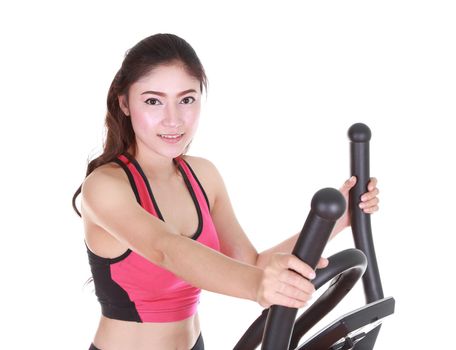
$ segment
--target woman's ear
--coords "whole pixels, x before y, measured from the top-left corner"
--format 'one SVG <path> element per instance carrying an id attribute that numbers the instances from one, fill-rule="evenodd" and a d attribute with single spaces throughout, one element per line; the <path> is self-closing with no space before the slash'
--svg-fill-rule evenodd
<path id="1" fill-rule="evenodd" d="M 125 95 L 119 95 L 118 98 L 119 105 L 122 111 L 126 116 L 130 116 L 130 112 L 129 110 L 128 103 L 127 99 Z"/>

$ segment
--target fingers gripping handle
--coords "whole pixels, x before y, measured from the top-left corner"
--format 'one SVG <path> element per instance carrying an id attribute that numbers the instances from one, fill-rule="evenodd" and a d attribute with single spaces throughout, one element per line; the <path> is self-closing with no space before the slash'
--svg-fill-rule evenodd
<path id="1" fill-rule="evenodd" d="M 324 188 L 315 193 L 311 202 L 311 209 L 305 222 L 296 244 L 292 253 L 315 269 L 321 255 L 337 220 L 344 212 L 346 208 L 345 200 L 343 196 L 338 190 L 331 188 Z M 266 323 L 262 343 L 262 350 L 283 350 L 288 349 L 291 335 L 297 311 L 297 309 L 274 305 L 270 309 Z"/>

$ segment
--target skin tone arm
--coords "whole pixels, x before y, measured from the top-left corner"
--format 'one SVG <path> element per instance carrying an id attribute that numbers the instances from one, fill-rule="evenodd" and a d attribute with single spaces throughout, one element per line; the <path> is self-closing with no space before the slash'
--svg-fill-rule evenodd
<path id="1" fill-rule="evenodd" d="M 264 268 L 272 254 L 282 252 L 291 252 L 296 243 L 300 232 L 299 232 L 281 243 L 257 255 L 256 266 Z M 379 200 L 377 196 L 379 192 L 378 188 L 376 187 L 377 183 L 377 179 L 372 177 L 368 185 L 368 191 L 361 197 L 361 201 L 359 205 L 365 213 L 372 213 L 378 210 L 378 206 Z M 347 207 L 347 209 L 341 218 L 337 222 L 330 236 L 330 240 L 336 236 L 340 232 L 350 225 L 350 216 Z M 353 176 L 344 183 L 340 190 L 348 203 L 349 190 L 356 184 L 356 177 Z M 327 266 L 328 262 L 326 258 L 321 258 L 317 268 L 323 268 Z"/>
<path id="2" fill-rule="evenodd" d="M 293 307 L 303 307 L 314 291 L 313 285 L 301 276 L 312 279 L 315 275 L 310 267 L 292 255 L 285 255 L 278 258 L 271 258 L 268 271 L 274 272 L 265 274 L 263 269 L 226 256 L 180 234 L 170 225 L 151 215 L 136 202 L 127 179 L 121 179 L 105 169 L 98 168 L 86 178 L 83 185 L 81 206 L 84 215 L 88 215 L 95 224 L 101 227 L 130 249 L 154 263 L 168 270 L 197 287 L 218 293 L 256 301 L 263 307 L 268 307 L 273 304 L 277 304 Z M 289 269 L 299 272 L 300 276 Z"/>
<path id="3" fill-rule="evenodd" d="M 297 240 L 299 232 L 277 245 L 259 254 L 247 237 L 236 218 L 225 186 L 221 176 L 213 164 L 208 161 L 206 161 L 215 183 L 217 196 L 215 204 L 211 214 L 220 239 L 222 252 L 233 258 L 264 269 L 271 263 L 271 260 L 279 258 L 282 253 L 284 257 L 291 252 Z M 360 207 L 367 213 L 372 213 L 378 210 L 378 197 L 377 180 L 373 177 L 368 185 L 368 192 L 361 197 Z M 350 219 L 348 209 L 337 222 L 331 235 L 330 239 L 350 225 Z M 349 191 L 356 183 L 356 177 L 350 177 L 340 189 L 347 201 Z M 328 265 L 327 259 L 322 258 L 318 264 L 317 268 L 322 268 Z M 266 273 L 275 273 L 271 272 L 266 271 Z"/>

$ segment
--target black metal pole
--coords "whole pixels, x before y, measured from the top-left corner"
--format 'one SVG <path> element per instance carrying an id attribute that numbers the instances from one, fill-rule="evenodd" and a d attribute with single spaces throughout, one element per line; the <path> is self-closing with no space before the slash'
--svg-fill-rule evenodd
<path id="1" fill-rule="evenodd" d="M 350 140 L 350 159 L 351 175 L 357 176 L 357 182 L 350 192 L 349 199 L 349 208 L 351 215 L 351 224 L 354 241 L 356 248 L 362 250 L 367 257 L 368 265 L 366 271 L 363 276 L 363 286 L 365 294 L 366 302 L 370 303 L 384 298 L 382 286 L 375 252 L 371 226 L 370 215 L 363 212 L 359 206 L 361 195 L 367 191 L 367 187 L 370 180 L 370 163 L 369 144 L 371 137 L 371 131 L 367 125 L 360 123 L 356 123 L 349 128 L 348 132 L 348 136 Z M 366 335 L 366 337 L 355 345 L 354 349 L 359 350 L 369 350 L 373 349 L 381 326 L 381 324 Z"/>
<path id="2" fill-rule="evenodd" d="M 371 138 L 371 130 L 364 124 L 358 123 L 351 126 L 348 131 L 350 141 L 351 175 L 357 176 L 357 184 L 351 189 L 349 197 L 349 207 L 351 218 L 352 231 L 356 248 L 362 250 L 368 259 L 368 264 L 367 269 L 363 277 L 363 284 L 367 303 L 373 302 L 383 298 L 383 291 L 375 252 L 371 226 L 370 215 L 363 212 L 359 206 L 361 195 L 367 191 L 367 186 L 370 180 L 370 169 L 369 142 Z"/>
<path id="3" fill-rule="evenodd" d="M 311 208 L 300 235 L 292 253 L 315 269 L 334 226 L 337 219 L 344 213 L 346 206 L 345 200 L 342 194 L 337 190 L 330 188 L 326 188 L 319 191 L 312 197 Z M 295 319 L 297 313 L 297 309 L 274 305 L 270 309 L 267 318 L 262 343 L 262 350 L 284 350 L 288 349 Z"/>

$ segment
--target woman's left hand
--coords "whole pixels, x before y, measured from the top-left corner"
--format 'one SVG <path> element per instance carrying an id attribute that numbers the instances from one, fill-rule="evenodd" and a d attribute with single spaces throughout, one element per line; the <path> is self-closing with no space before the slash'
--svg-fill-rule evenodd
<path id="1" fill-rule="evenodd" d="M 379 190 L 377 187 L 377 180 L 375 177 L 371 177 L 367 187 L 368 191 L 363 194 L 360 201 L 359 206 L 365 213 L 371 214 L 379 210 L 379 205 L 378 207 L 379 200 L 377 196 L 379 194 Z M 345 212 L 341 218 L 337 221 L 336 226 L 333 232 L 332 236 L 333 236 L 342 230 L 350 225 L 350 217 L 348 209 L 349 192 L 352 187 L 356 184 L 357 177 L 353 176 L 346 181 L 340 189 L 340 191 L 343 195 L 345 199 L 347 204 L 347 208 Z"/>

